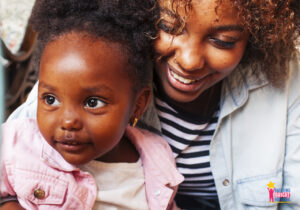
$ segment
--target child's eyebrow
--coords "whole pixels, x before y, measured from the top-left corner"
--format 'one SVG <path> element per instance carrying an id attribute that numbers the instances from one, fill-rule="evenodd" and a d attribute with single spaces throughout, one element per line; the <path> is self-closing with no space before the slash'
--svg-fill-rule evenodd
<path id="1" fill-rule="evenodd" d="M 100 92 L 104 91 L 109 92 L 113 92 L 113 90 L 109 87 L 105 85 L 96 85 L 98 86 L 88 87 L 82 87 L 83 90 L 89 92 L 93 93 L 94 92 L 98 92 L 102 91 Z"/>
<path id="2" fill-rule="evenodd" d="M 96 85 L 98 86 L 88 87 L 82 87 L 82 90 L 93 93 L 94 92 L 102 92 L 104 91 L 109 92 L 113 92 L 113 90 L 109 87 L 105 85 Z M 43 88 L 47 89 L 51 91 L 55 91 L 56 89 L 53 87 L 49 85 L 42 82 L 39 82 L 39 86 Z"/>
<path id="3" fill-rule="evenodd" d="M 39 81 L 39 87 L 45 88 L 51 91 L 54 91 L 57 90 L 53 87 L 44 83 Z"/>

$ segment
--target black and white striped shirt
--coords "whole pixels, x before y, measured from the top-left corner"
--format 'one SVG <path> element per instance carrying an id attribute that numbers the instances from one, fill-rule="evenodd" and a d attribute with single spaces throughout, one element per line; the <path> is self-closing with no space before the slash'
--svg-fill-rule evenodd
<path id="1" fill-rule="evenodd" d="M 155 102 L 162 128 L 162 132 L 164 139 L 168 142 L 172 149 L 177 165 L 179 171 L 185 178 L 184 182 L 179 187 L 178 194 L 202 197 L 206 199 L 216 199 L 217 195 L 215 185 L 210 166 L 209 149 L 211 140 L 217 125 L 219 110 L 219 108 L 211 118 L 199 119 L 188 117 L 183 113 L 179 112 L 169 105 L 161 98 L 156 97 Z"/>

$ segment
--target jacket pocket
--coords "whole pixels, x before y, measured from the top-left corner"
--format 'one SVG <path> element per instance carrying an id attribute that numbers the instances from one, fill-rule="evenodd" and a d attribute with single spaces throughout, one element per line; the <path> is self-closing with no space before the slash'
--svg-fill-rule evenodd
<path id="1" fill-rule="evenodd" d="M 35 172 L 19 169 L 15 169 L 15 173 L 17 174 L 14 179 L 14 188 L 18 197 L 37 205 L 42 204 L 49 204 L 58 205 L 62 204 L 65 198 L 67 191 L 68 183 L 56 177 Z"/>
<path id="2" fill-rule="evenodd" d="M 271 202 L 272 200 L 272 195 L 274 199 L 273 189 L 268 186 L 272 187 L 273 183 L 275 188 L 281 188 L 282 186 L 282 170 L 278 171 L 270 174 L 268 174 L 252 177 L 241 179 L 237 181 L 237 185 L 238 195 L 241 203 L 246 206 L 267 207 L 277 206 L 277 202 Z"/>

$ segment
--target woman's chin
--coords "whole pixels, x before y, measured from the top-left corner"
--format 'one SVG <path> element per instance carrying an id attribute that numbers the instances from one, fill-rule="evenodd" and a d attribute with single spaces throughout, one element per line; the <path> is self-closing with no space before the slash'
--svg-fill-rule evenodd
<path id="1" fill-rule="evenodd" d="M 182 103 L 187 103 L 191 102 L 195 100 L 200 96 L 203 91 L 199 90 L 193 92 L 191 91 L 186 92 L 179 89 L 173 87 L 169 85 L 165 85 L 164 90 L 164 91 L 168 98 L 175 102 Z"/>

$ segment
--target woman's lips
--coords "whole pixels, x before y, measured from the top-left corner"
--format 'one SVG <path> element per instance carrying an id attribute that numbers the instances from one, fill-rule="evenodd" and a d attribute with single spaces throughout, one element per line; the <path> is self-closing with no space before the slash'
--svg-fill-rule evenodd
<path id="1" fill-rule="evenodd" d="M 182 77 L 175 73 L 174 71 L 170 70 L 171 75 L 177 80 L 180 82 L 181 82 L 185 84 L 191 84 L 199 80 L 200 79 L 190 79 Z"/>
<path id="2" fill-rule="evenodd" d="M 181 76 L 174 71 L 173 71 L 169 65 L 167 65 L 167 76 L 168 80 L 172 87 L 173 87 L 178 90 L 186 92 L 192 92 L 198 90 L 203 81 L 203 77 L 204 79 L 206 76 L 199 78 L 192 79 L 190 78 L 186 78 Z"/>

